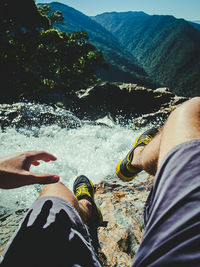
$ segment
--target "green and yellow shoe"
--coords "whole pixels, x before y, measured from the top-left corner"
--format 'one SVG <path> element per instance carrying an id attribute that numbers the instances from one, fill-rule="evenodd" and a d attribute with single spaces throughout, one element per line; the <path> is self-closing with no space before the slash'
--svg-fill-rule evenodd
<path id="1" fill-rule="evenodd" d="M 73 191 L 75 195 L 78 200 L 85 199 L 86 199 L 92 203 L 92 209 L 93 207 L 91 222 L 87 223 L 90 224 L 95 224 L 97 227 L 102 224 L 103 220 L 102 214 L 100 210 L 96 205 L 94 200 L 94 196 L 95 192 L 93 184 L 86 176 L 82 175 L 79 175 L 74 182 L 73 187 Z"/>
<path id="2" fill-rule="evenodd" d="M 126 156 L 125 158 L 124 158 L 117 164 L 116 169 L 116 173 L 120 179 L 121 179 L 124 181 L 130 181 L 135 178 L 136 175 L 142 170 L 138 168 L 132 166 L 131 164 L 133 157 L 134 151 L 137 147 L 142 146 L 144 146 L 148 144 L 156 134 L 159 131 L 155 128 L 151 128 L 151 129 L 141 133 L 136 139 L 133 147 Z"/>

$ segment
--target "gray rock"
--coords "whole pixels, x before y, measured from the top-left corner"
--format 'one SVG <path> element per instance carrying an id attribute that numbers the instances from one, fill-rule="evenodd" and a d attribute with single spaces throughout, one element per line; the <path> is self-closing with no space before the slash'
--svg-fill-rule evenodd
<path id="1" fill-rule="evenodd" d="M 11 105 L 7 104 L 0 104 L 0 123 L 2 130 L 9 126 L 18 128 L 28 126 L 30 127 L 35 126 L 39 127 L 43 125 L 49 125 L 56 124 L 61 127 L 70 128 L 74 128 L 79 127 L 82 125 L 80 120 L 71 112 L 61 108 L 57 107 L 52 107 L 44 104 L 22 103 L 16 103 Z"/>

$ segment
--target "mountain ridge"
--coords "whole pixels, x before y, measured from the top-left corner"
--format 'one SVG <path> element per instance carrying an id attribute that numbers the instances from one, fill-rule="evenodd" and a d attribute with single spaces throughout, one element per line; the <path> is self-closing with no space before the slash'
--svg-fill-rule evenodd
<path id="1" fill-rule="evenodd" d="M 145 86 L 149 86 L 155 89 L 158 84 L 154 83 L 149 79 L 147 74 L 134 57 L 128 50 L 120 44 L 117 38 L 98 23 L 93 20 L 79 11 L 67 5 L 57 2 L 53 2 L 51 3 L 44 3 L 42 4 L 38 3 L 38 5 L 47 5 L 51 7 L 52 12 L 59 10 L 61 11 L 66 22 L 65 24 L 61 24 L 55 23 L 54 27 L 61 31 L 67 32 L 68 33 L 74 31 L 81 31 L 83 30 L 87 32 L 89 36 L 89 42 L 96 46 L 98 50 L 99 49 L 103 51 L 104 56 L 106 60 L 110 65 L 109 71 L 99 70 L 98 74 L 106 81 L 119 82 L 132 82 L 140 84 Z"/>
<path id="2" fill-rule="evenodd" d="M 148 15 L 142 11 L 114 12 L 106 12 L 97 16 L 89 17 L 77 10 L 73 8 L 58 2 L 54 2 L 46 4 L 51 7 L 53 12 L 60 10 L 63 14 L 66 21 L 65 25 L 57 24 L 53 25 L 58 29 L 66 32 L 83 30 L 88 32 L 90 42 L 103 52 L 105 59 L 109 62 L 110 66 L 109 72 L 100 70 L 98 74 L 105 80 L 110 82 L 117 81 L 135 83 L 155 89 L 157 87 L 169 87 L 176 95 L 191 96 L 199 95 L 200 89 L 200 34 L 197 23 L 192 24 L 182 19 L 177 19 L 170 15 Z"/>
<path id="3" fill-rule="evenodd" d="M 153 79 L 165 86 L 170 87 L 176 94 L 188 96 L 194 96 L 199 94 L 200 90 L 200 39 L 200 32 L 183 19 L 177 19 L 169 15 L 154 15 L 140 16 L 136 13 L 118 12 L 107 12 L 92 18 L 116 36 L 122 45 L 124 45 L 134 56 L 149 75 Z"/>

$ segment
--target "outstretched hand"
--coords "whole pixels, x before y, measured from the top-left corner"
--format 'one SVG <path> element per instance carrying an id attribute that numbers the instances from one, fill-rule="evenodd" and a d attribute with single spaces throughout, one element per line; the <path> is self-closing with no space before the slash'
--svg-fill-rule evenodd
<path id="1" fill-rule="evenodd" d="M 44 184 L 55 183 L 59 181 L 59 176 L 51 174 L 35 174 L 30 172 L 31 165 L 37 166 L 40 164 L 39 160 L 47 162 L 51 161 L 55 161 L 57 158 L 51 154 L 43 151 L 26 151 L 28 152 L 15 153 L 2 158 L 0 158 L 0 188 L 9 189 L 23 186 L 33 184 Z"/>

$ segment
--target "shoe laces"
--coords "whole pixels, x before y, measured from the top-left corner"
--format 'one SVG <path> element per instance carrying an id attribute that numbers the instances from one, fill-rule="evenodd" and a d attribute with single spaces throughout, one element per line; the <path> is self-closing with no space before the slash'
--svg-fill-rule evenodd
<path id="1" fill-rule="evenodd" d="M 77 197 L 84 195 L 88 195 L 91 199 L 92 197 L 89 192 L 87 186 L 84 184 L 83 184 L 81 185 L 76 188 L 76 192 L 75 193 L 76 197 Z"/>
<path id="2" fill-rule="evenodd" d="M 140 141 L 137 145 L 137 146 L 142 143 L 144 143 L 146 146 L 152 139 L 152 137 L 148 136 L 145 137 L 145 138 Z"/>

